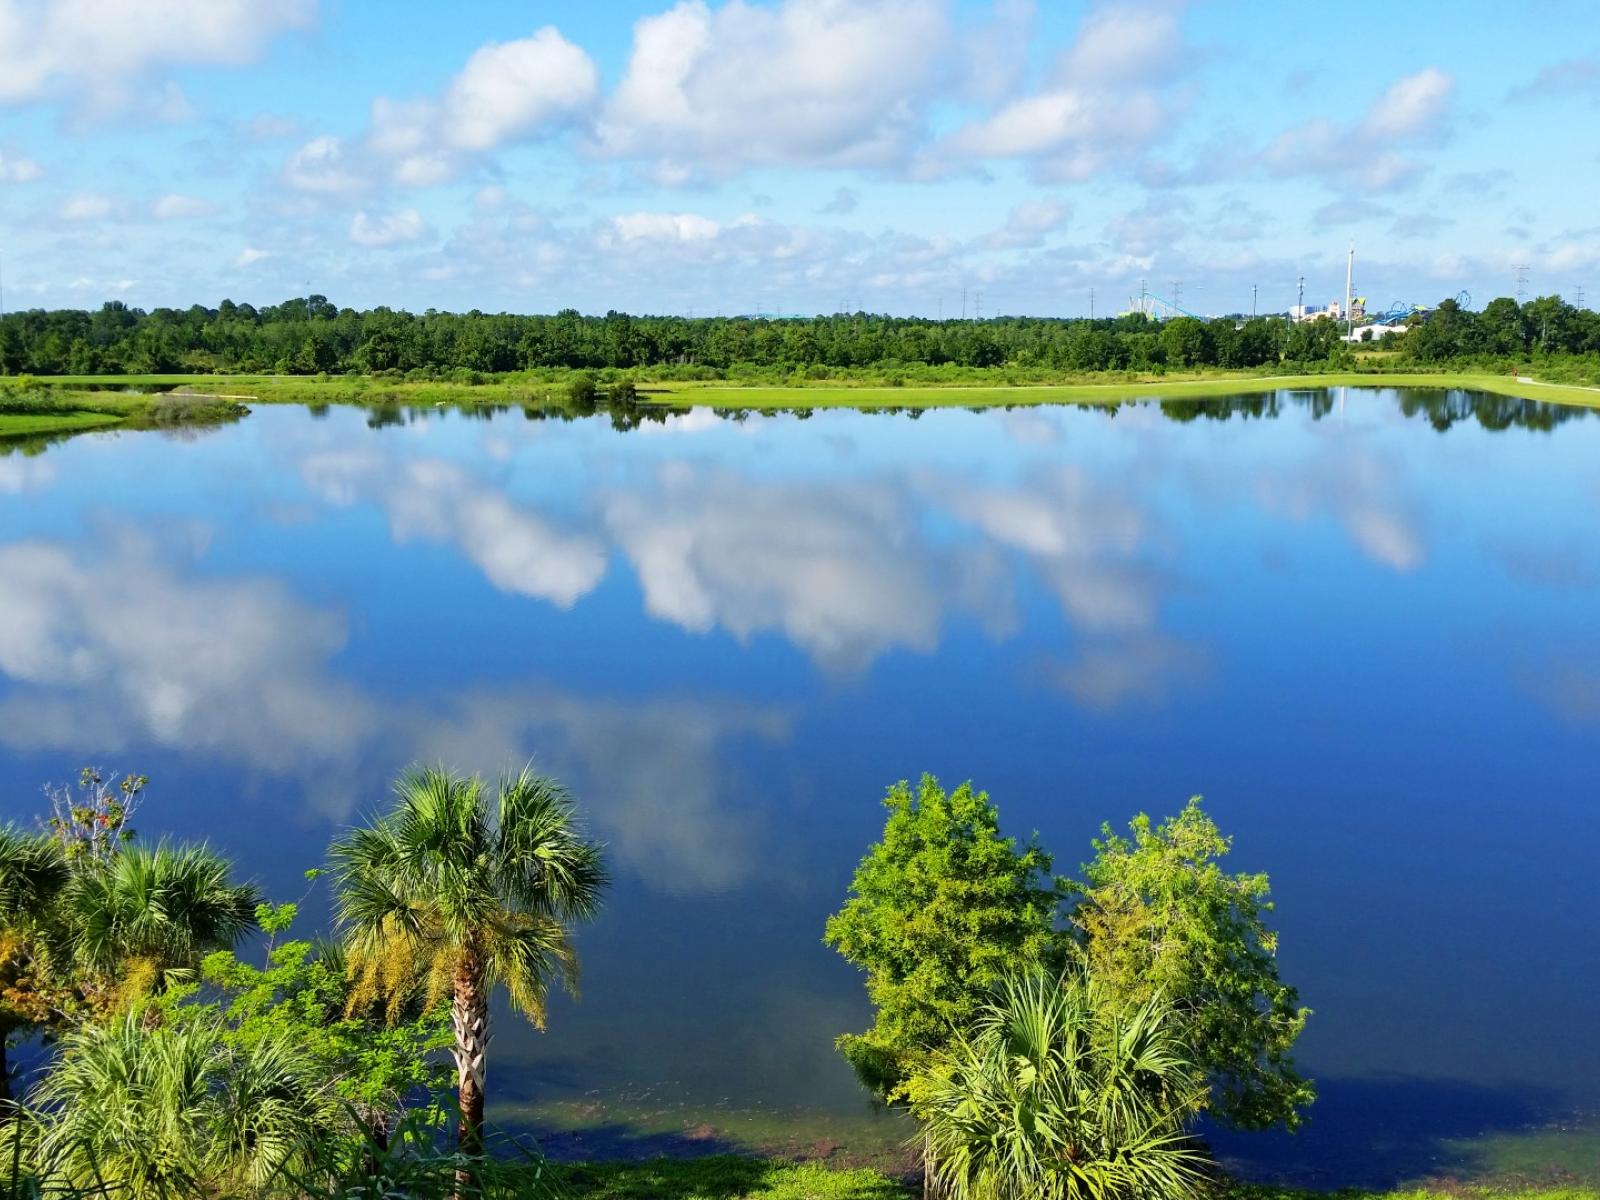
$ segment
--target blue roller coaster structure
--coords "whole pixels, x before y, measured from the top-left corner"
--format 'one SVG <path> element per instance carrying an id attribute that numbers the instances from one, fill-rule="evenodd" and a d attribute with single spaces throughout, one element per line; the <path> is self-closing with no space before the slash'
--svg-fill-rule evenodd
<path id="1" fill-rule="evenodd" d="M 1413 315 L 1425 315 L 1429 310 L 1424 306 L 1396 301 L 1385 311 L 1367 313 L 1375 322 L 1381 324 L 1390 324 L 1401 323 Z"/>
<path id="2" fill-rule="evenodd" d="M 1203 321 L 1210 320 L 1182 307 L 1153 293 L 1149 293 L 1141 298 L 1130 297 L 1129 313 L 1142 311 L 1153 319 L 1162 319 L 1160 315 L 1150 310 L 1158 304 L 1165 312 L 1167 320 L 1176 315 L 1188 316 Z"/>

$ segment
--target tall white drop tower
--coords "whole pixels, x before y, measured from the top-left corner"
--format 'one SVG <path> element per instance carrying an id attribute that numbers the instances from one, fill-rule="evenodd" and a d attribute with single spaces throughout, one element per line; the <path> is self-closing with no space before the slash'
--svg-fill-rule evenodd
<path id="1" fill-rule="evenodd" d="M 1345 305 L 1345 314 L 1347 322 L 1347 337 L 1353 336 L 1353 268 L 1354 248 L 1352 242 L 1347 261 L 1347 283 Z"/>

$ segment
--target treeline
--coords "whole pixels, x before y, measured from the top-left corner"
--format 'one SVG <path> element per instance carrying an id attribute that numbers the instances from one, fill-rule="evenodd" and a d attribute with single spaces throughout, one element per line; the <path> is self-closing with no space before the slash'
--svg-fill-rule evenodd
<path id="1" fill-rule="evenodd" d="M 84 770 L 76 787 L 50 790 L 50 814 L 37 829 L 0 824 L 0 1051 L 22 1047 L 39 1063 L 14 1093 L 6 1056 L 0 1052 L 0 1128 L 10 1160 L 8 1196 L 84 1200 L 354 1200 L 359 1197 L 568 1200 L 531 1144 L 497 1158 L 484 1111 L 492 1022 L 517 1014 L 543 1029 L 552 991 L 574 987 L 579 964 L 572 929 L 596 915 L 609 882 L 601 845 L 588 839 L 575 801 L 559 782 L 523 768 L 496 781 L 423 767 L 402 774 L 389 807 L 339 836 L 308 879 L 333 885 L 334 937 L 289 939 L 299 903 L 272 904 L 206 846 L 139 842 L 131 825 L 149 779 Z M 1291 1058 L 1309 1013 L 1278 973 L 1268 876 L 1224 869 L 1231 845 L 1196 798 L 1166 822 L 1137 815 L 1123 835 L 1106 826 L 1077 878 L 1059 876 L 1042 846 L 1006 837 L 988 794 L 928 777 L 888 789 L 883 836 L 868 849 L 824 938 L 864 974 L 875 1023 L 837 1042 L 865 1086 L 918 1121 L 929 1192 L 947 1199 L 1207 1200 L 1216 1196 L 1220 1168 L 1194 1133 L 1199 1119 L 1238 1129 L 1297 1128 L 1316 1091 Z"/>
<path id="2" fill-rule="evenodd" d="M 1278 317 L 1152 320 L 1141 313 L 1097 320 L 1026 317 L 938 321 L 860 313 L 805 318 L 633 316 L 615 311 L 598 318 L 567 309 L 552 316 L 338 308 L 319 294 L 264 308 L 224 301 L 218 307 L 142 310 L 111 301 L 97 310 L 27 310 L 0 319 L 0 372 L 8 374 L 323 373 L 490 374 L 549 369 L 662 369 L 693 378 L 775 369 L 818 377 L 840 370 L 904 366 L 1047 369 L 1076 372 L 1198 368 L 1252 369 L 1283 363 L 1320 363 L 1348 358 L 1340 323 L 1327 319 L 1294 325 Z M 1402 339 L 1401 355 L 1428 364 L 1468 357 L 1600 354 L 1600 316 L 1549 296 L 1523 304 L 1500 298 L 1477 314 L 1446 300 Z"/>

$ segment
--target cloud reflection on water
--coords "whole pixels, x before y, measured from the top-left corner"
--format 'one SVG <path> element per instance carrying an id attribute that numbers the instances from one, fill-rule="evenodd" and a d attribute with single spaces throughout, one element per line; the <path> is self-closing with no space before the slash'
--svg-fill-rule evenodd
<path id="1" fill-rule="evenodd" d="M 851 481 L 829 484 L 762 483 L 727 469 L 706 472 L 678 463 L 662 473 L 659 491 L 614 492 L 603 503 L 603 525 L 637 572 L 646 612 L 698 635 L 719 627 L 743 643 L 759 632 L 777 631 L 830 672 L 859 672 L 893 647 L 931 653 L 937 646 L 949 610 L 972 606 L 993 564 L 977 555 L 958 564 L 928 544 L 909 496 L 889 482 Z"/>
<path id="2" fill-rule="evenodd" d="M 360 690 L 327 675 L 327 660 L 345 644 L 345 624 L 336 614 L 306 606 L 284 584 L 269 578 L 210 579 L 187 570 L 144 540 L 119 533 L 98 553 L 39 540 L 0 545 L 0 669 L 13 684 L 0 706 L 0 735 L 11 747 L 109 751 L 147 742 L 168 748 L 219 755 L 260 769 L 281 771 L 340 757 L 374 729 L 373 704 Z"/>
<path id="3" fill-rule="evenodd" d="M 310 454 L 301 463 L 301 475 L 312 490 L 330 504 L 347 506 L 369 497 L 376 499 L 388 516 L 393 537 L 399 544 L 415 538 L 452 543 L 498 590 L 548 601 L 567 609 L 597 586 L 607 569 L 604 547 L 591 537 L 566 533 L 526 508 L 515 505 L 503 492 L 479 484 L 461 466 L 438 459 L 394 460 L 375 450 L 336 450 Z"/>

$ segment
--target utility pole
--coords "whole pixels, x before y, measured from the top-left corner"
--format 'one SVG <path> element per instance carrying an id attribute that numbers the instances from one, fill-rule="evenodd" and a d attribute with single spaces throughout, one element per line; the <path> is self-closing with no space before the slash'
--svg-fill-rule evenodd
<path id="1" fill-rule="evenodd" d="M 1515 273 L 1516 287 L 1516 299 L 1519 306 L 1523 303 L 1527 284 L 1529 268 L 1527 264 L 1514 264 L 1513 269 Z"/>

